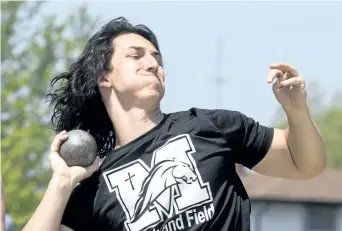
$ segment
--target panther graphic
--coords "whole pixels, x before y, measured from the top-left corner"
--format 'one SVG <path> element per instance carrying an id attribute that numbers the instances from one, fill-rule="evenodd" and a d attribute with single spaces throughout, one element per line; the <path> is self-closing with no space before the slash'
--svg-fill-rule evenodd
<path id="1" fill-rule="evenodd" d="M 190 184 L 196 181 L 198 177 L 190 165 L 186 163 L 179 161 L 175 159 L 161 161 L 152 168 L 149 174 L 145 179 L 142 185 L 137 202 L 136 202 L 133 215 L 130 221 L 132 223 L 149 208 L 158 197 L 160 195 L 167 189 L 174 185 L 179 184 Z"/>

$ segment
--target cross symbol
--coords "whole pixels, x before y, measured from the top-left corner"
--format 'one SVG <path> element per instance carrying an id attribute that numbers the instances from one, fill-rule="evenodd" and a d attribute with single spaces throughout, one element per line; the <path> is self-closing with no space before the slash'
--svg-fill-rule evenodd
<path id="1" fill-rule="evenodd" d="M 131 185 L 132 189 L 135 190 L 133 184 L 132 185 L 132 180 L 131 180 L 133 176 L 134 178 L 135 174 L 131 176 L 129 172 L 128 175 L 128 179 L 124 180 L 127 181 L 129 180 Z"/>

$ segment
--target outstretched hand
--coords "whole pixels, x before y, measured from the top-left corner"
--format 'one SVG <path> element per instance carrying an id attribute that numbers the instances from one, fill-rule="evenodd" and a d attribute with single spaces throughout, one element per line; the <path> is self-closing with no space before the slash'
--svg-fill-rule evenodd
<path id="1" fill-rule="evenodd" d="M 272 83 L 276 78 L 276 82 L 273 85 L 273 91 L 279 103 L 283 106 L 285 110 L 289 110 L 298 109 L 298 110 L 305 109 L 307 105 L 307 93 L 304 79 L 294 67 L 288 64 L 282 63 L 277 63 L 275 64 L 271 64 L 270 67 L 271 70 L 269 74 L 267 79 L 268 83 Z"/>

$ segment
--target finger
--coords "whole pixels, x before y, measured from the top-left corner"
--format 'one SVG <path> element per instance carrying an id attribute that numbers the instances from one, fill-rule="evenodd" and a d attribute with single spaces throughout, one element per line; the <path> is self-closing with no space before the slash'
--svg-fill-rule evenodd
<path id="1" fill-rule="evenodd" d="M 272 69 L 278 69 L 284 72 L 288 72 L 292 75 L 295 76 L 299 76 L 299 73 L 298 72 L 292 65 L 283 63 L 278 63 L 274 64 L 271 64 L 270 67 Z"/>
<path id="2" fill-rule="evenodd" d="M 67 132 L 65 131 L 63 131 L 61 132 L 55 136 L 55 137 L 51 145 L 51 152 L 59 152 L 60 147 L 61 143 L 67 139 L 68 137 Z"/>
<path id="3" fill-rule="evenodd" d="M 283 76 L 283 72 L 282 71 L 277 69 L 272 69 L 274 70 L 271 70 L 267 78 L 268 83 L 269 83 L 273 82 L 276 77 L 279 78 Z"/>
<path id="4" fill-rule="evenodd" d="M 296 78 L 292 78 L 282 81 L 281 83 L 280 81 L 280 86 L 283 87 L 287 87 L 291 86 L 300 87 L 304 85 L 304 82 L 302 78 L 300 77 L 294 77 Z"/>
<path id="5" fill-rule="evenodd" d="M 280 85 L 280 81 L 278 78 L 277 81 L 273 84 L 272 88 L 274 92 L 275 91 L 281 87 Z"/>
<path id="6" fill-rule="evenodd" d="M 53 163 L 55 163 L 61 159 L 64 161 L 60 155 L 56 152 L 51 152 L 48 157 L 49 159 L 50 164 Z"/>
<path id="7" fill-rule="evenodd" d="M 289 79 L 293 77 L 295 77 L 288 72 L 285 72 L 282 79 L 280 80 L 283 81 Z"/>

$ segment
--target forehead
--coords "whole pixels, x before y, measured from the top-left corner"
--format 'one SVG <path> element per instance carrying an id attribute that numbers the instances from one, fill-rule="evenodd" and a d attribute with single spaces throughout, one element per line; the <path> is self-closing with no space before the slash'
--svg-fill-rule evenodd
<path id="1" fill-rule="evenodd" d="M 130 34 L 124 34 L 117 37 L 113 40 L 113 43 L 115 47 L 115 50 L 125 50 L 130 48 L 131 47 L 142 47 L 147 49 L 151 51 L 156 51 L 156 49 L 152 43 L 143 37 L 139 35 L 132 33 L 128 33 Z"/>

